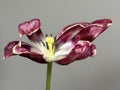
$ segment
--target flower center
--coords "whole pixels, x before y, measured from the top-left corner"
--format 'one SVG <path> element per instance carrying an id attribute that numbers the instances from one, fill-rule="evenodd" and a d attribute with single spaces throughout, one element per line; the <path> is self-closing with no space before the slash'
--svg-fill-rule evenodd
<path id="1" fill-rule="evenodd" d="M 44 58 L 47 60 L 45 61 L 51 62 L 52 61 L 55 49 L 55 41 L 53 36 L 51 34 L 50 36 L 46 36 L 45 40 L 46 46 L 46 52 Z"/>

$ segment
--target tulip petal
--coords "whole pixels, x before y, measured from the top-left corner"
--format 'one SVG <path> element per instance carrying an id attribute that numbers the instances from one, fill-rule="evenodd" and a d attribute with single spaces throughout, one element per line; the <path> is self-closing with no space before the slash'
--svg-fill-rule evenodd
<path id="1" fill-rule="evenodd" d="M 61 60 L 56 61 L 56 63 L 63 65 L 67 65 L 75 61 L 75 60 L 79 60 L 84 59 L 90 56 L 94 56 L 96 53 L 96 49 L 95 45 L 94 45 L 87 41 L 78 41 L 74 47 L 71 51 L 66 57 Z"/>
<path id="2" fill-rule="evenodd" d="M 38 43 L 42 42 L 43 34 L 40 28 L 38 31 L 30 35 L 27 35 L 27 37 L 28 37 L 30 41 L 37 43 Z"/>
<path id="3" fill-rule="evenodd" d="M 104 31 L 111 25 L 112 21 L 109 19 L 100 19 L 102 20 L 97 20 L 91 23 L 92 24 L 88 27 L 83 29 L 77 34 L 71 39 L 76 42 L 80 40 L 86 40 L 91 42 L 92 41 Z"/>
<path id="4" fill-rule="evenodd" d="M 42 37 L 43 37 L 43 34 L 40 28 L 40 24 L 41 26 L 40 21 L 39 19 L 32 19 L 31 21 L 27 21 L 23 23 L 21 23 L 18 27 L 20 35 L 20 36 L 27 35 L 29 39 L 30 40 L 34 42 L 40 42 Z"/>
<path id="5" fill-rule="evenodd" d="M 38 50 L 37 50 L 30 45 L 24 42 L 17 41 L 13 41 L 9 43 L 4 49 L 4 57 L 5 59 L 9 57 L 14 55 L 18 55 L 31 59 L 33 61 L 40 63 L 46 63 L 46 62 L 43 58 L 43 57 Z"/>
<path id="6" fill-rule="evenodd" d="M 57 43 L 59 44 L 60 43 L 64 43 L 65 42 L 74 34 L 81 31 L 82 29 L 87 27 L 91 24 L 90 23 L 84 22 L 77 22 L 79 23 L 74 23 L 69 25 L 65 27 L 57 34 L 56 39 Z"/>

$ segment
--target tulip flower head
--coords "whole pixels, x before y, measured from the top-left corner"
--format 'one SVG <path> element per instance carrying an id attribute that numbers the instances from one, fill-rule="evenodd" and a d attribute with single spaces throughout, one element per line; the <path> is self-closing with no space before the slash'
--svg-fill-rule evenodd
<path id="1" fill-rule="evenodd" d="M 22 41 L 13 41 L 9 43 L 8 44 L 4 49 L 4 58 L 6 58 L 10 56 L 17 55 L 31 59 L 33 61 L 40 63 L 45 64 L 49 62 L 53 62 L 57 63 L 61 65 L 67 65 L 75 61 L 81 60 L 86 58 L 90 56 L 95 56 L 96 54 L 96 47 L 93 43 L 92 45 L 92 41 L 110 26 L 112 22 L 110 19 L 102 19 L 94 21 L 90 23 L 86 22 L 80 22 L 71 24 L 65 27 L 54 37 L 51 35 L 43 35 L 43 34 L 40 27 L 41 25 L 40 20 L 38 19 L 32 19 L 32 20 L 21 23 L 18 27 L 19 33 L 21 38 L 25 34 L 32 43 L 32 45 Z"/>

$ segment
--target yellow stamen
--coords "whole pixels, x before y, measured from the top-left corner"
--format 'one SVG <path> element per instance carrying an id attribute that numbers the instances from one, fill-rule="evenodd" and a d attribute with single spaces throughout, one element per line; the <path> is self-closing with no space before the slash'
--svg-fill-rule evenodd
<path id="1" fill-rule="evenodd" d="M 54 43 L 55 43 L 54 37 L 51 35 L 52 36 L 48 36 L 45 38 L 46 46 L 47 50 L 46 48 L 46 53 L 49 59 L 51 59 L 52 58 L 54 53 L 55 47 Z"/>

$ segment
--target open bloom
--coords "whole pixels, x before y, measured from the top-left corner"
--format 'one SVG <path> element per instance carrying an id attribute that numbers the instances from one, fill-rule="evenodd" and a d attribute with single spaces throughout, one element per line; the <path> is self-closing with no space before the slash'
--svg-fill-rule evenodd
<path id="1" fill-rule="evenodd" d="M 36 62 L 41 63 L 45 63 L 54 61 L 55 62 L 62 65 L 66 65 L 71 63 L 76 60 L 79 60 L 84 59 L 90 56 L 94 56 L 96 53 L 96 46 L 93 44 L 91 42 L 104 31 L 111 25 L 112 21 L 109 19 L 103 19 L 94 21 L 90 23 L 86 22 L 82 22 L 74 23 L 65 27 L 54 37 L 52 35 L 48 35 L 44 36 L 40 28 L 41 24 L 39 19 L 32 19 L 31 21 L 27 21 L 23 23 L 21 23 L 18 27 L 20 35 L 20 37 L 24 35 L 26 35 L 28 38 L 33 44 L 31 45 L 25 42 L 19 41 L 13 41 L 8 44 L 4 49 L 4 58 L 6 58 L 10 56 L 17 55 L 24 57 L 26 57 Z"/>

